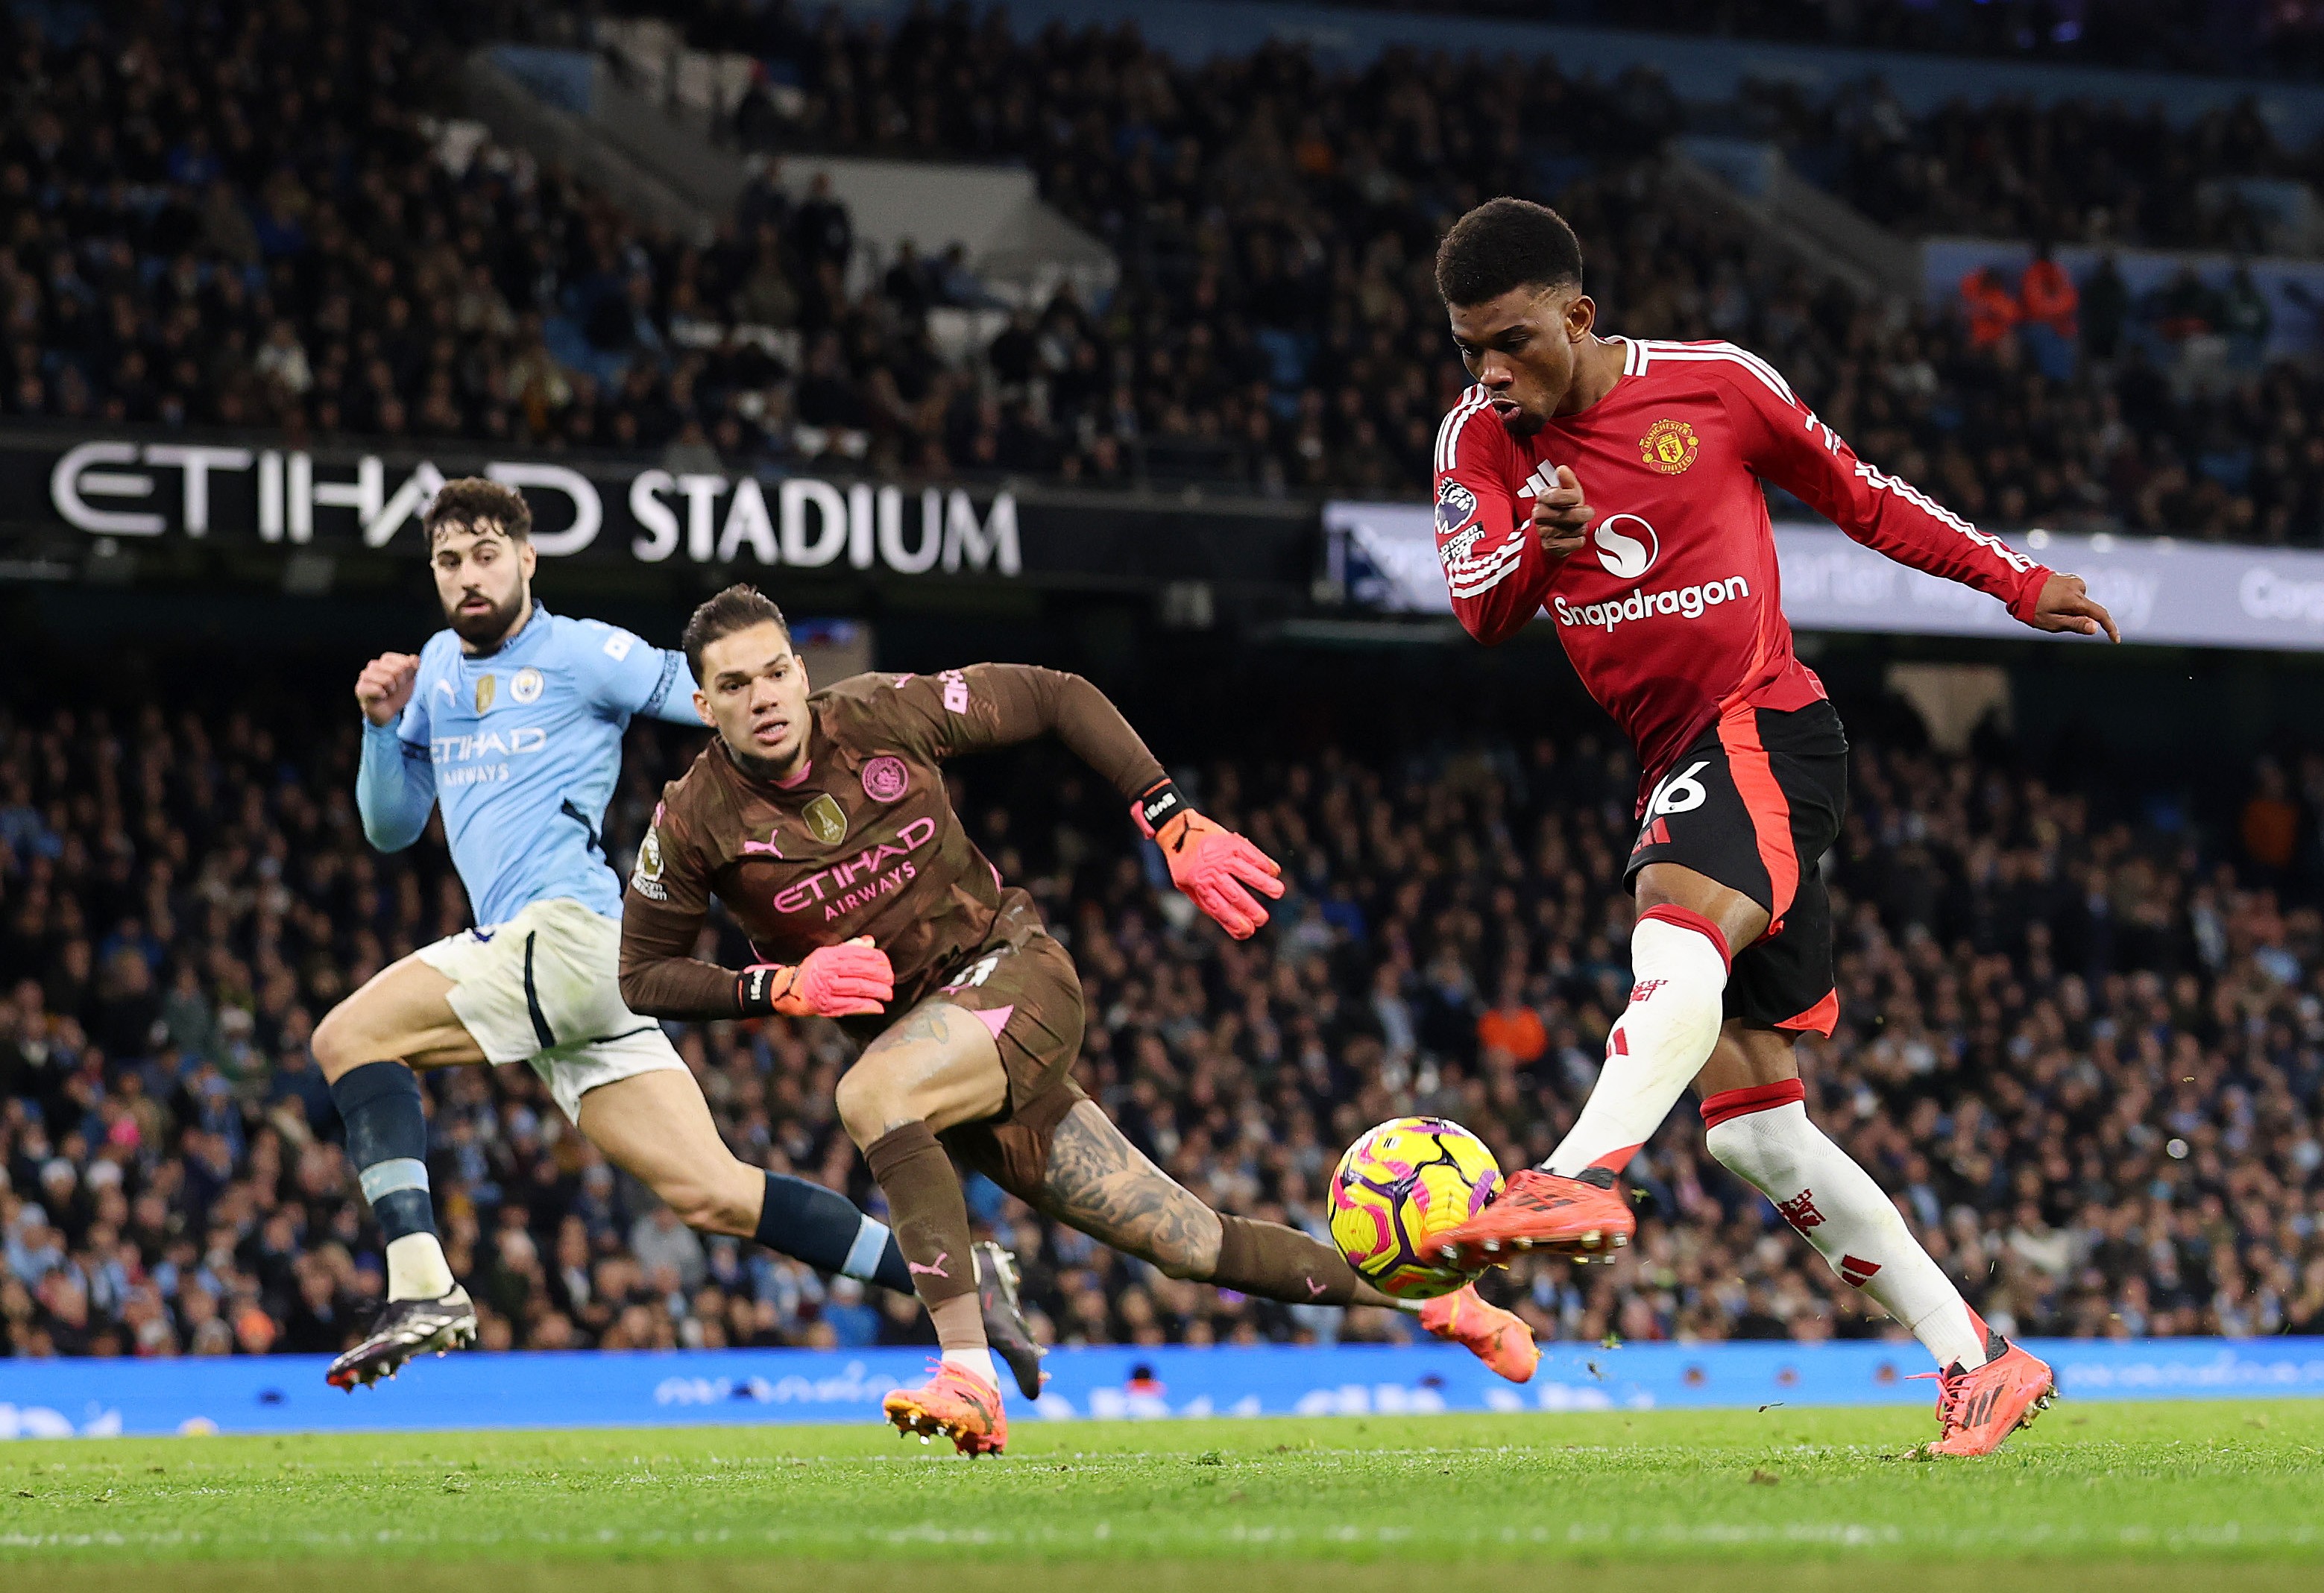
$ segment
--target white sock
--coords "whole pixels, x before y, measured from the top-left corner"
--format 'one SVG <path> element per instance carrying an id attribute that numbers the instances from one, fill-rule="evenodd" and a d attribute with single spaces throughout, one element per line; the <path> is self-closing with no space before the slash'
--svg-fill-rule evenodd
<path id="1" fill-rule="evenodd" d="M 1911 1232 L 1895 1205 L 1868 1174 L 1808 1119 L 1796 1081 L 1788 1091 L 1776 1084 L 1723 1092 L 1704 1101 L 1708 1148 L 1718 1160 L 1762 1192 L 1846 1283 L 1861 1289 L 1923 1342 L 1941 1366 L 1980 1367 L 1987 1359 L 1985 1325 Z"/>
<path id="2" fill-rule="evenodd" d="M 434 1299 L 448 1294 L 456 1285 L 438 1236 L 420 1231 L 389 1241 L 385 1248 L 388 1300 Z"/>
<path id="3" fill-rule="evenodd" d="M 975 1374 L 997 1388 L 999 1385 L 997 1374 L 988 1348 L 945 1349 L 940 1357 L 943 1362 L 958 1366 Z"/>
<path id="4" fill-rule="evenodd" d="M 1604 1066 L 1578 1120 L 1545 1165 L 1549 1172 L 1572 1177 L 1595 1166 L 1618 1172 L 1656 1130 L 1711 1054 L 1720 1031 L 1729 954 L 1718 928 L 1708 920 L 1679 907 L 1650 907 L 1634 928 L 1630 948 L 1635 981 L 1627 1009 L 1609 1033 Z"/>

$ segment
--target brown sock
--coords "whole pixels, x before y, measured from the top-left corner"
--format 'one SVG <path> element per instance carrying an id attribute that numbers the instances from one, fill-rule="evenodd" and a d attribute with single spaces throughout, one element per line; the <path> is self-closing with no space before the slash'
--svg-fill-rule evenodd
<path id="1" fill-rule="evenodd" d="M 925 1123 L 913 1122 L 890 1131 L 863 1149 L 867 1165 L 889 1202 L 890 1226 L 907 1263 L 916 1292 L 939 1323 L 938 1308 L 949 1301 L 973 1294 L 976 1287 L 968 1216 L 959 1176 L 945 1151 Z"/>
<path id="2" fill-rule="evenodd" d="M 930 1307 L 931 1319 L 936 1333 L 940 1349 L 946 1351 L 989 1349 L 989 1343 L 983 1325 L 980 1302 L 973 1292 Z"/>
<path id="3" fill-rule="evenodd" d="M 1222 1233 L 1218 1259 L 1209 1283 L 1250 1294 L 1293 1303 L 1350 1304 L 1360 1285 L 1359 1278 L 1337 1250 L 1288 1227 L 1221 1213 Z"/>

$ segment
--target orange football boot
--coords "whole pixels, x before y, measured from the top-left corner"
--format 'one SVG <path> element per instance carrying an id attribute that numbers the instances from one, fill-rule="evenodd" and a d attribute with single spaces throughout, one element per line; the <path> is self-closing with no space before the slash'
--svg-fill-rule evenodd
<path id="1" fill-rule="evenodd" d="M 1513 1312 L 1483 1301 L 1471 1283 L 1452 1293 L 1428 1300 L 1418 1313 L 1422 1327 L 1436 1337 L 1466 1347 L 1497 1374 L 1514 1383 L 1526 1383 L 1534 1374 L 1541 1356 L 1530 1326 Z"/>
<path id="2" fill-rule="evenodd" d="M 1466 1272 L 1509 1263 L 1517 1253 L 1537 1248 L 1580 1257 L 1600 1256 L 1626 1245 L 1636 1232 L 1636 1219 L 1618 1190 L 1537 1169 L 1523 1169 L 1510 1175 L 1503 1192 L 1480 1213 L 1432 1238 L 1443 1263 Z"/>
<path id="3" fill-rule="evenodd" d="M 2052 1404 L 2056 1390 L 2052 1367 L 1996 1333 L 1988 1333 L 1988 1361 L 1977 1368 L 1964 1369 L 1957 1363 L 1941 1372 L 1918 1376 L 1935 1377 L 1940 1383 L 1936 1413 L 1942 1428 L 1942 1435 L 1926 1447 L 1931 1455 L 1970 1457 L 1991 1453 L 2015 1431 L 2028 1424 Z"/>
<path id="4" fill-rule="evenodd" d="M 924 1443 L 938 1433 L 952 1439 L 958 1452 L 973 1456 L 1001 1453 L 1007 1441 L 1007 1425 L 1001 1395 L 995 1385 L 955 1364 L 938 1361 L 933 1379 L 921 1388 L 891 1390 L 883 1400 L 883 1413 L 903 1434 L 918 1434 Z"/>

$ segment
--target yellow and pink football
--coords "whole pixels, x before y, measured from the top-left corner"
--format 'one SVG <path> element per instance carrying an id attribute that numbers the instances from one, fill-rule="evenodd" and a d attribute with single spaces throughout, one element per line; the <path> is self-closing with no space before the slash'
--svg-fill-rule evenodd
<path id="1" fill-rule="evenodd" d="M 1329 1226 L 1339 1250 L 1360 1276 L 1389 1296 L 1409 1300 L 1430 1299 L 1457 1290 L 1472 1275 L 1443 1266 L 1435 1259 L 1430 1240 L 1481 1211 L 1500 1192 L 1503 1178 L 1489 1148 L 1466 1128 L 1443 1119 L 1417 1117 L 1388 1121 L 1366 1132 L 1345 1152 L 1330 1182 Z"/>

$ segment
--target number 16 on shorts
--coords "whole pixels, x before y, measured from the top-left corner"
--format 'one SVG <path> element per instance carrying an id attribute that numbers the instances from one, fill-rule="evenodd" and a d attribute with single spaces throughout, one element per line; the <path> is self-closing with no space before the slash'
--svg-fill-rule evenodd
<path id="1" fill-rule="evenodd" d="M 1711 760 L 1696 760 L 1672 773 L 1655 786 L 1649 796 L 1639 836 L 1634 847 L 1633 857 L 1651 847 L 1670 845 L 1672 840 L 1669 818 L 1703 808 L 1711 795 L 1699 777 L 1711 766 Z"/>

